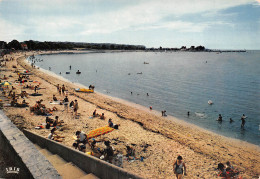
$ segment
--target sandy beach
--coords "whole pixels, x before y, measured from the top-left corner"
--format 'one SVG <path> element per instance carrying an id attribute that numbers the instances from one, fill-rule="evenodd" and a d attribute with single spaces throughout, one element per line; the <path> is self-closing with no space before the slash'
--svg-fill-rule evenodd
<path id="1" fill-rule="evenodd" d="M 2 68 L 8 71 L 1 71 L 0 79 L 4 76 L 8 77 L 7 81 L 11 82 L 15 88 L 15 91 L 18 95 L 22 90 L 28 93 L 33 93 L 32 89 L 25 89 L 13 82 L 19 78 L 15 70 L 22 71 L 26 70 L 31 71 L 30 80 L 39 81 L 41 89 L 38 91 L 43 96 L 29 96 L 26 100 L 30 107 L 34 105 L 36 101 L 42 99 L 42 103 L 48 108 L 52 108 L 55 106 L 58 110 L 53 112 L 51 119 L 57 116 L 65 122 L 62 131 L 57 131 L 58 134 L 65 136 L 62 144 L 72 147 L 74 139 L 72 138 L 76 131 L 80 130 L 86 133 L 94 129 L 108 125 L 108 119 L 112 117 L 114 124 L 120 124 L 119 129 L 100 137 L 110 141 L 117 153 L 126 154 L 126 145 L 132 146 L 135 150 L 137 158 L 144 157 L 144 161 L 137 160 L 133 161 L 128 161 L 124 160 L 123 168 L 139 175 L 145 178 L 176 178 L 172 169 L 178 155 L 183 157 L 187 167 L 187 175 L 183 178 L 219 178 L 217 175 L 217 166 L 219 162 L 226 163 L 228 160 L 238 170 L 243 178 L 259 178 L 260 174 L 260 147 L 246 142 L 221 136 L 214 133 L 185 122 L 171 116 L 166 117 L 162 117 L 160 113 L 152 111 L 145 107 L 137 105 L 99 93 L 78 93 L 73 90 L 82 86 L 78 84 L 73 83 L 39 69 L 32 68 L 25 59 L 25 52 L 20 52 L 7 55 L 7 59 L 14 58 L 13 62 L 8 60 L 6 66 Z M 45 123 L 45 117 L 32 114 L 29 108 L 4 107 L 4 111 L 20 129 L 25 128 L 37 133 L 42 136 L 47 137 L 50 132 L 48 129 L 35 129 L 36 126 Z M 64 106 L 49 104 L 54 94 L 59 100 L 63 100 L 65 96 L 57 91 L 56 84 L 64 85 L 67 90 L 69 101 L 77 99 L 79 106 L 80 117 L 76 120 L 70 111 L 64 111 Z M 92 113 L 96 109 L 99 114 L 104 113 L 107 119 L 92 118 Z M 39 53 L 52 53 L 50 52 L 26 52 L 26 56 Z M 24 99 L 18 98 L 19 103 Z M 4 101 L 4 103 L 10 103 L 10 101 Z M 18 68 L 13 68 L 14 64 Z"/>

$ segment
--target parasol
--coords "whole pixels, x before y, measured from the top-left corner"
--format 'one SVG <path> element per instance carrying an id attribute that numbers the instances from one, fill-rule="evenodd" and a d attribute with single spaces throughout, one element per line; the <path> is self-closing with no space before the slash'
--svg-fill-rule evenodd
<path id="1" fill-rule="evenodd" d="M 8 86 L 13 85 L 11 83 L 6 81 L 7 82 L 2 82 L 0 85 L 4 86 Z"/>

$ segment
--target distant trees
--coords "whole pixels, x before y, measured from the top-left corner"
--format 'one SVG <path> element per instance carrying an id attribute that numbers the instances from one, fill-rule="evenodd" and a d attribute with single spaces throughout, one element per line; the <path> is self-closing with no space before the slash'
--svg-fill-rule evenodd
<path id="1" fill-rule="evenodd" d="M 15 40 L 13 40 L 7 44 L 7 48 L 10 49 L 20 50 L 21 48 L 21 43 L 20 45 L 19 41 Z"/>
<path id="2" fill-rule="evenodd" d="M 13 49 L 18 50 L 25 49 L 21 47 L 26 44 L 28 49 L 29 50 L 56 50 L 75 49 L 96 49 L 123 50 L 145 50 L 146 48 L 145 46 L 139 45 L 131 45 L 119 44 L 99 43 L 86 43 L 66 42 L 54 42 L 46 41 L 42 42 L 30 40 L 28 41 L 20 42 L 16 40 L 13 40 L 7 44 L 6 42 L 2 41 L 0 41 L 0 49 Z"/>
<path id="3" fill-rule="evenodd" d="M 6 49 L 7 47 L 7 43 L 4 41 L 0 41 L 0 49 Z"/>
<path id="4" fill-rule="evenodd" d="M 159 48 L 146 48 L 145 46 L 141 45 L 116 44 L 108 43 L 92 43 L 72 42 L 56 42 L 46 41 L 42 42 L 30 40 L 28 41 L 20 42 L 16 40 L 13 40 L 7 44 L 6 42 L 2 41 L 0 41 L 0 49 L 12 49 L 19 50 L 23 49 L 34 50 L 56 50 L 77 49 L 89 49 L 116 50 L 150 50 L 155 51 L 153 50 L 168 51 L 176 51 L 180 50 L 185 51 L 205 51 L 205 47 L 200 45 L 201 46 L 194 47 L 196 46 L 192 46 L 189 48 L 185 47 L 187 46 L 183 46 L 180 48 L 164 48 L 160 46 Z M 26 44 L 28 48 L 21 48 Z"/>

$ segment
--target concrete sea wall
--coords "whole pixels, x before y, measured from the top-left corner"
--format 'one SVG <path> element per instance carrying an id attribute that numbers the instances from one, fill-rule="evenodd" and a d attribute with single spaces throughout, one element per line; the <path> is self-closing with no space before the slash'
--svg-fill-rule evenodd
<path id="1" fill-rule="evenodd" d="M 9 160 L 5 162 L 11 166 L 5 166 L 0 168 L 0 178 L 32 178 L 39 179 L 46 178 L 50 179 L 55 178 L 61 178 L 57 171 L 45 157 L 36 149 L 31 141 L 25 137 L 23 133 L 6 117 L 4 113 L 0 109 L 0 155 L 7 156 L 9 157 L 3 157 Z M 13 171 L 18 173 L 10 173 Z M 9 170 L 9 174 L 7 170 Z"/>
<path id="2" fill-rule="evenodd" d="M 27 130 L 24 130 L 24 133 L 27 137 L 29 139 L 33 142 L 40 146 L 40 147 L 45 148 L 51 152 L 51 153 L 56 154 L 63 158 L 65 160 L 73 163 L 87 173 L 92 173 L 96 176 L 102 179 L 134 179 L 138 179 L 142 178 L 138 176 L 128 172 L 118 167 L 101 160 L 89 155 L 87 155 L 77 150 L 68 147 L 52 140 L 49 140 L 31 132 Z"/>

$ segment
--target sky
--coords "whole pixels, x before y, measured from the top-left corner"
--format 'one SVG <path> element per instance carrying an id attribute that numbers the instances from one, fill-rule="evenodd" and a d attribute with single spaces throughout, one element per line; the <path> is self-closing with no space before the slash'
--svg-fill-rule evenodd
<path id="1" fill-rule="evenodd" d="M 15 39 L 21 42 L 27 40 L 50 41 L 65 41 L 78 42 L 101 43 L 111 43 L 141 45 L 148 47 L 167 47 L 196 46 L 201 45 L 211 49 L 260 49 L 260 0 L 154 0 L 0 0 L 0 41 L 4 41 L 8 42 Z"/>

